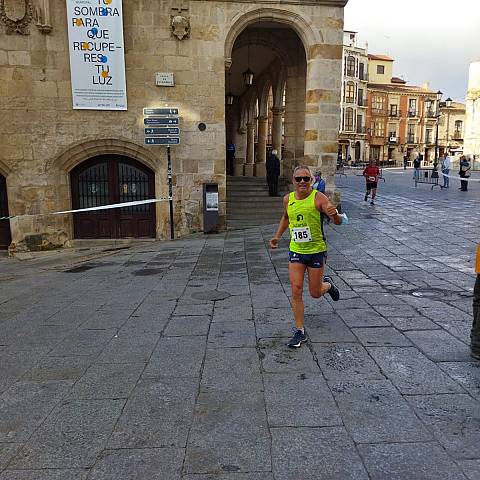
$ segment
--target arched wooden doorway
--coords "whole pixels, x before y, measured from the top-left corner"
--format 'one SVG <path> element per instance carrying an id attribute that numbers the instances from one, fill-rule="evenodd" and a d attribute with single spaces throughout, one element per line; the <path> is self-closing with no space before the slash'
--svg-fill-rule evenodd
<path id="1" fill-rule="evenodd" d="M 0 217 L 9 217 L 8 202 L 6 180 L 4 176 L 0 174 Z M 9 220 L 0 220 L 0 249 L 7 249 L 11 242 L 11 236 L 10 225 Z"/>
<path id="2" fill-rule="evenodd" d="M 71 188 L 73 209 L 75 209 L 150 199 L 155 197 L 154 174 L 149 168 L 137 161 L 118 155 L 101 155 L 93 158 L 82 163 L 71 172 Z M 74 214 L 74 238 L 121 238 L 132 237 L 137 238 L 148 237 L 155 238 L 155 204 L 137 206 L 111 209 Z"/>

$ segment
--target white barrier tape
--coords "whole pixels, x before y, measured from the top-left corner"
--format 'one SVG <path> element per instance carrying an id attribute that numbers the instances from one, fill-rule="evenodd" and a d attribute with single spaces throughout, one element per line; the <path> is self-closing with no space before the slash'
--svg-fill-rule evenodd
<path id="1" fill-rule="evenodd" d="M 109 209 L 131 207 L 139 205 L 155 203 L 159 202 L 172 200 L 172 196 L 167 198 L 150 199 L 138 201 L 128 202 L 91 207 L 79 209 L 45 213 L 33 214 L 12 215 L 7 217 L 0 217 L 0 220 L 4 220 L 12 218 L 21 217 L 35 216 L 58 215 L 63 214 L 85 212 L 92 211 L 105 210 Z"/>
<path id="2" fill-rule="evenodd" d="M 444 174 L 443 172 L 439 172 L 439 177 L 440 179 L 440 175 L 445 176 L 449 178 L 461 180 L 470 181 L 480 181 L 480 178 L 473 178 L 469 177 L 467 178 L 463 178 L 458 176 L 454 176 L 449 174 Z"/>

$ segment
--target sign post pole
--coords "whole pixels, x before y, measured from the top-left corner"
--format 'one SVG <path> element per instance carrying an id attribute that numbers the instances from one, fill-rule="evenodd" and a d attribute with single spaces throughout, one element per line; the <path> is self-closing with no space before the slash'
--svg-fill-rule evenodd
<path id="1" fill-rule="evenodd" d="M 170 232 L 171 240 L 175 239 L 174 238 L 174 226 L 173 203 L 173 198 L 172 175 L 171 152 L 170 145 L 167 145 L 167 161 L 168 175 L 169 197 L 169 202 L 170 224 Z"/>

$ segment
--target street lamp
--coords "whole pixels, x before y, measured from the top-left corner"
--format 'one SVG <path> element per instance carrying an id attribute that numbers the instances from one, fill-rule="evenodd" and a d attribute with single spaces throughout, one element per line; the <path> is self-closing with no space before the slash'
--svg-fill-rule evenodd
<path id="1" fill-rule="evenodd" d="M 247 53 L 247 70 L 242 73 L 244 81 L 244 85 L 247 87 L 251 87 L 253 84 L 254 77 L 254 73 L 250 70 L 249 64 L 249 60 L 250 40 L 250 36 L 248 36 Z"/>
<path id="2" fill-rule="evenodd" d="M 436 132 L 435 151 L 435 155 L 434 164 L 433 168 L 434 172 L 437 172 L 438 166 L 438 130 L 439 126 L 440 110 L 440 103 L 443 93 L 439 90 L 436 95 L 437 102 L 436 107 Z"/>

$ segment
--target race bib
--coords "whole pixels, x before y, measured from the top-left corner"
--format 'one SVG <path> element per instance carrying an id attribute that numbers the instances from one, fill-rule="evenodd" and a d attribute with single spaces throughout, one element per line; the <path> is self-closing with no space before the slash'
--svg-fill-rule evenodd
<path id="1" fill-rule="evenodd" d="M 292 229 L 292 240 L 296 243 L 300 243 L 311 242 L 312 240 L 310 229 L 308 226 L 303 227 L 293 228 Z"/>
<path id="2" fill-rule="evenodd" d="M 376 181 L 376 177 L 372 176 L 369 176 L 368 179 L 369 182 L 374 182 Z"/>

